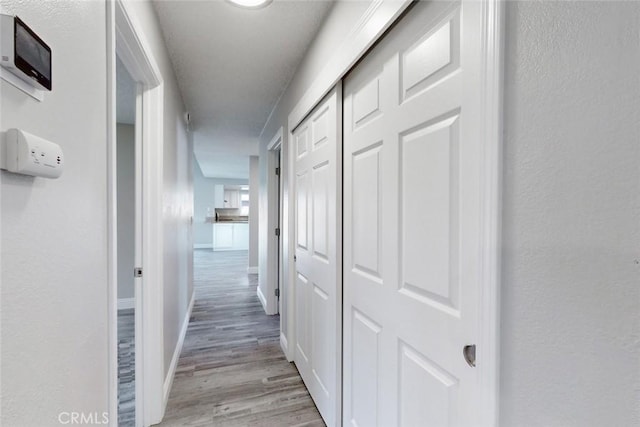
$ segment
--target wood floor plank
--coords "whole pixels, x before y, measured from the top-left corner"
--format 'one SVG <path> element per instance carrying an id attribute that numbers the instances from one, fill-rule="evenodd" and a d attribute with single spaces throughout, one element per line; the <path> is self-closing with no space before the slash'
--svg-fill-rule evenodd
<path id="1" fill-rule="evenodd" d="M 246 273 L 247 251 L 215 252 L 197 249 L 194 253 L 194 282 L 196 297 L 193 310 L 169 399 L 162 426 L 257 426 L 261 427 L 312 426 L 325 426 L 294 365 L 286 361 L 279 344 L 279 317 L 266 315 L 256 295 L 257 277 Z"/>
<path id="2" fill-rule="evenodd" d="M 124 310 L 118 310 L 118 425 L 121 427 L 135 427 L 135 326 L 134 309 L 126 309 Z"/>

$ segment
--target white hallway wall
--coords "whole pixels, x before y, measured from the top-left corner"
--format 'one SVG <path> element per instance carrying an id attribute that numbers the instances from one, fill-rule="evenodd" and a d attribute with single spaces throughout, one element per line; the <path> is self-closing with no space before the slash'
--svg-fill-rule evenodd
<path id="1" fill-rule="evenodd" d="M 502 287 L 501 418 L 502 426 L 621 426 L 640 425 L 640 219 L 640 43 L 640 2 L 507 2 L 506 53 L 504 214 Z"/>
<path id="2" fill-rule="evenodd" d="M 187 132 L 183 117 L 185 109 L 154 9 L 149 1 L 130 1 L 129 4 L 139 20 L 164 80 L 164 158 L 163 165 L 164 187 L 162 216 L 164 232 L 164 257 L 163 261 L 164 275 L 164 353 L 165 375 L 167 374 L 178 342 L 180 330 L 186 315 L 193 292 L 193 277 L 191 220 L 193 213 L 193 192 L 192 141 Z"/>
<path id="3" fill-rule="evenodd" d="M 54 425 L 60 411 L 103 412 L 108 410 L 107 222 L 106 107 L 106 5 L 104 1 L 58 1 L 46 2 L 7 0 L 2 3 L 2 12 L 18 14 L 52 46 L 54 53 L 53 70 L 54 88 L 40 104 L 4 82 L 0 82 L 2 115 L 1 130 L 18 127 L 60 143 L 65 153 L 66 170 L 59 180 L 22 177 L 3 172 L 0 176 L 2 227 L 2 386 L 2 425 Z M 164 350 L 165 372 L 169 367 L 192 293 L 192 276 L 190 219 L 192 214 L 191 142 L 181 118 L 184 108 L 152 6 L 146 2 L 130 2 L 158 62 L 165 83 L 164 179 L 163 216 L 164 230 Z"/>
<path id="4" fill-rule="evenodd" d="M 638 117 L 640 106 L 638 2 L 518 2 L 507 2 L 503 231 L 501 385 L 501 426 L 632 425 L 640 424 L 640 330 L 640 291 L 638 287 L 640 244 L 640 154 Z M 286 139 L 288 114 L 311 83 L 320 64 L 328 58 L 368 5 L 363 2 L 338 3 L 332 10 L 299 69 L 263 131 L 260 142 L 260 176 L 261 212 L 267 212 L 266 181 L 266 147 L 281 125 Z M 266 277 L 266 215 L 262 215 L 260 235 L 260 278 Z"/>
<path id="5" fill-rule="evenodd" d="M 106 24 L 105 3 L 96 1 L 73 3 L 3 0 L 1 12 L 17 14 L 51 46 L 53 51 L 53 91 L 45 94 L 44 102 L 38 102 L 5 82 L 0 82 L 0 130 L 17 127 L 60 144 L 65 155 L 65 172 L 55 181 L 0 172 L 1 254 L 1 372 L 1 425 L 6 426 L 43 426 L 58 425 L 58 417 L 62 410 L 101 414 L 108 411 L 108 353 L 107 221 Z"/>

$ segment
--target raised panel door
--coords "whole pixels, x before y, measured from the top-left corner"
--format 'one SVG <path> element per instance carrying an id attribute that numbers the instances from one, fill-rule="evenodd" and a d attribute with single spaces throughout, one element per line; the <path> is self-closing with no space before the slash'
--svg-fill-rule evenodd
<path id="1" fill-rule="evenodd" d="M 417 2 L 387 36 L 370 52 L 344 80 L 344 313 L 344 387 L 343 426 L 476 426 L 480 391 L 478 369 L 468 365 L 461 354 L 464 346 L 477 341 L 480 224 L 479 179 L 483 152 L 476 137 L 480 131 L 480 3 L 471 1 Z"/>
<path id="2" fill-rule="evenodd" d="M 339 425 L 341 396 L 340 387 L 341 316 L 340 237 L 340 212 L 341 190 L 339 184 L 339 173 L 341 169 L 341 136 L 338 124 L 341 111 L 341 98 L 338 89 L 334 89 L 293 132 L 291 143 L 294 157 L 295 209 L 295 253 L 296 257 L 295 306 L 296 322 L 294 361 L 318 409 L 327 425 Z"/>

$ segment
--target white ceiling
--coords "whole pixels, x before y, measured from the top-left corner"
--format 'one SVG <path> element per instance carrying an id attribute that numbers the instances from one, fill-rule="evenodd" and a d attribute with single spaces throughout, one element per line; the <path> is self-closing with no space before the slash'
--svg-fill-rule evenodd
<path id="1" fill-rule="evenodd" d="M 257 140 L 272 110 L 287 86 L 301 60 L 333 3 L 326 0 L 275 0 L 265 8 L 255 10 L 243 9 L 221 0 L 153 0 L 184 101 L 192 117 L 190 128 L 193 133 L 195 155 L 204 176 L 224 178 L 248 178 L 248 158 L 241 171 L 233 166 L 242 164 L 238 158 L 258 154 Z"/>

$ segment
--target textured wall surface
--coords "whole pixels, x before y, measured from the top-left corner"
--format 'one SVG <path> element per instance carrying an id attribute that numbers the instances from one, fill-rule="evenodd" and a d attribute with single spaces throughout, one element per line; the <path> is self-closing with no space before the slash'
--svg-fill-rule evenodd
<path id="1" fill-rule="evenodd" d="M 640 425 L 640 122 L 640 2 L 528 2 L 507 2 L 503 244 L 501 388 L 501 426 L 621 426 Z"/>
<path id="2" fill-rule="evenodd" d="M 45 93 L 43 102 L 38 102 L 5 82 L 0 82 L 0 130 L 17 127 L 59 144 L 65 155 L 65 169 L 61 177 L 55 180 L 0 173 L 1 253 L 1 372 L 1 425 L 6 426 L 58 426 L 60 412 L 81 412 L 101 415 L 108 410 L 108 328 L 107 239 L 106 22 L 104 1 L 32 1 L 2 0 L 2 12 L 17 14 L 51 46 L 53 52 L 52 91 Z"/>

